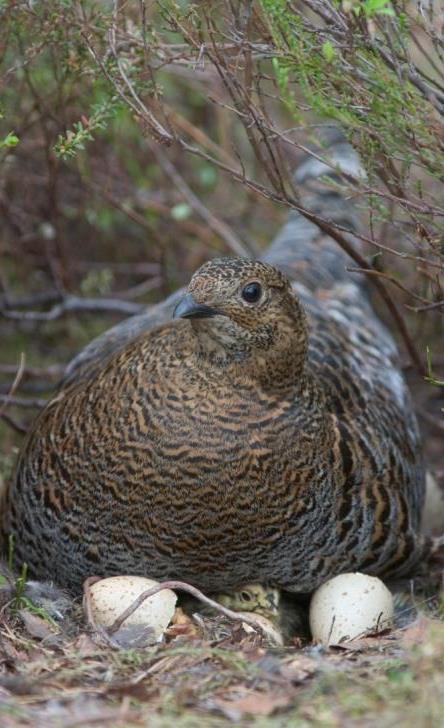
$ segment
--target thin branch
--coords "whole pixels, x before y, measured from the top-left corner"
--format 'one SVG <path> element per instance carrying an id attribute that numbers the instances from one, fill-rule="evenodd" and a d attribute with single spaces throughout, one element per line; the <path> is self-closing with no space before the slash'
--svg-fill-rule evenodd
<path id="1" fill-rule="evenodd" d="M 46 291 L 24 296 L 18 296 L 13 299 L 8 295 L 0 296 L 0 309 L 17 308 L 27 308 L 35 306 L 45 305 L 55 303 L 62 300 L 63 296 L 59 291 L 55 290 L 51 291 Z"/>
<path id="2" fill-rule="evenodd" d="M 27 430 L 25 426 L 18 422 L 7 413 L 2 411 L 0 414 L 0 419 L 4 421 L 8 426 L 16 432 L 21 435 L 26 434 Z"/>
<path id="3" fill-rule="evenodd" d="M 416 313 L 419 313 L 444 308 L 444 301 L 439 301 L 435 302 L 429 303 L 423 306 L 415 307 L 410 306 L 406 304 L 407 308 L 411 310 Z"/>
<path id="4" fill-rule="evenodd" d="M 22 352 L 20 356 L 20 361 L 13 381 L 8 394 L 4 397 L 0 397 L 0 401 L 4 405 L 0 409 L 0 416 L 4 413 L 5 409 L 11 404 L 14 398 L 13 396 L 22 378 L 25 367 L 25 354 Z"/>
<path id="5" fill-rule="evenodd" d="M 173 143 L 174 138 L 170 132 L 164 127 L 160 123 L 141 101 L 139 97 L 135 94 L 134 89 L 125 72 L 115 49 L 115 39 L 111 30 L 110 34 L 111 48 L 118 65 L 119 71 L 122 79 L 129 89 L 132 99 L 125 94 L 117 82 L 110 74 L 94 48 L 90 42 L 87 34 L 82 29 L 81 34 L 88 49 L 95 61 L 101 69 L 104 75 L 115 89 L 118 94 L 127 105 L 134 111 L 136 115 L 141 117 L 154 137 L 158 141 L 168 145 Z"/>
<path id="6" fill-rule="evenodd" d="M 386 280 L 387 280 L 403 292 L 421 302 L 435 306 L 435 303 L 431 303 L 426 299 L 411 291 L 390 274 L 371 268 L 363 268 L 347 267 L 347 270 L 350 272 L 362 273 L 369 276 L 377 276 Z M 442 306 L 443 302 L 437 302 Z"/>
<path id="7" fill-rule="evenodd" d="M 171 181 L 178 189 L 183 197 L 194 211 L 208 224 L 210 228 L 222 238 L 230 249 L 238 255 L 248 257 L 251 253 L 248 248 L 238 237 L 228 225 L 217 218 L 199 199 L 190 188 L 182 176 L 170 161 L 161 147 L 153 143 L 148 142 L 150 149 L 164 172 Z"/>
<path id="8" fill-rule="evenodd" d="M 404 320 L 382 281 L 377 277 L 370 278 L 387 307 L 397 327 L 401 337 L 413 361 L 418 372 L 422 377 L 425 373 L 424 365 L 406 325 Z M 368 270 L 368 264 L 364 257 L 360 255 L 344 236 L 338 233 L 333 225 L 312 212 L 299 208 L 299 211 L 308 219 L 315 223 L 321 230 L 334 239 L 347 254 L 358 263 L 361 268 Z"/>
<path id="9" fill-rule="evenodd" d="M 39 367 L 33 367 L 25 366 L 22 374 L 23 380 L 27 378 L 39 378 L 58 379 L 64 371 L 64 365 L 55 364 L 45 368 Z M 0 364 L 0 374 L 4 374 L 7 375 L 16 373 L 17 369 L 15 365 Z"/>
<path id="10" fill-rule="evenodd" d="M 162 284 L 162 278 L 159 276 L 155 276 L 141 282 L 125 290 L 121 290 L 116 293 L 121 299 L 131 299 L 138 298 L 147 294 L 159 288 Z"/>
<path id="11" fill-rule="evenodd" d="M 74 296 L 68 296 L 62 302 L 46 312 L 32 311 L 0 310 L 0 316 L 9 319 L 24 321 L 52 321 L 71 313 L 86 312 L 131 315 L 140 313 L 146 309 L 146 305 L 116 299 L 104 298 L 81 298 Z"/>
<path id="12" fill-rule="evenodd" d="M 247 187 L 253 190 L 264 198 L 298 211 L 304 214 L 304 208 L 298 205 L 294 199 L 286 197 L 285 200 L 277 193 L 249 177 L 245 176 L 245 171 L 232 168 L 212 156 L 203 150 L 191 145 L 184 140 L 178 139 L 179 143 L 184 150 L 192 155 L 200 157 L 222 170 L 226 172 L 234 179 L 242 183 Z M 361 231 L 354 231 L 354 235 L 360 240 L 371 245 L 376 247 L 381 250 L 397 257 L 423 263 L 440 271 L 444 270 L 444 262 L 438 262 L 419 256 L 415 256 L 403 251 L 398 251 L 366 235 Z M 349 233 L 348 230 L 335 221 L 330 224 L 339 232 Z"/>
<path id="13" fill-rule="evenodd" d="M 124 610 L 108 629 L 108 634 L 111 635 L 115 634 L 126 620 L 134 613 L 145 600 L 166 589 L 185 591 L 205 604 L 223 614 L 230 619 L 243 622 L 260 631 L 264 636 L 270 637 L 260 620 L 256 620 L 254 616 L 247 616 L 244 612 L 240 613 L 227 608 L 205 595 L 198 589 L 182 581 L 171 580 L 163 582 L 152 588 L 145 591 L 137 597 L 129 607 Z"/>
<path id="14" fill-rule="evenodd" d="M 40 398 L 24 398 L 14 397 L 10 395 L 0 395 L 0 402 L 3 406 L 2 410 L 8 407 L 16 407 L 24 409 L 40 409 L 46 406 L 48 400 Z M 2 412 L 0 409 L 0 415 Z"/>
<path id="15" fill-rule="evenodd" d="M 172 217 L 171 212 L 171 207 L 156 199 L 145 199 L 140 203 L 140 207 L 152 210 L 168 220 L 169 223 L 175 225 L 180 228 L 188 234 L 197 237 L 209 245 L 211 244 L 212 234 L 209 228 L 192 220 L 177 220 Z M 126 205 L 102 185 L 98 184 L 86 179 L 84 182 L 86 186 L 93 190 L 117 209 L 118 209 L 134 222 L 139 225 L 151 235 L 153 235 L 153 227 L 144 216 Z"/>

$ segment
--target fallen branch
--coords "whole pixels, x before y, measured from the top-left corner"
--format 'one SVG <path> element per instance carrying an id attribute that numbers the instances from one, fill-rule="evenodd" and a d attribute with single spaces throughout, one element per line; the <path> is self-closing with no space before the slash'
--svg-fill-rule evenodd
<path id="1" fill-rule="evenodd" d="M 139 595 L 129 607 L 123 611 L 121 615 L 115 620 L 108 630 L 108 635 L 112 635 L 118 631 L 122 625 L 139 607 L 145 600 L 163 590 L 167 589 L 185 591 L 208 606 L 216 610 L 232 620 L 244 622 L 255 629 L 260 631 L 264 636 L 269 636 L 260 620 L 257 619 L 253 616 L 246 616 L 244 612 L 240 613 L 227 608 L 210 598 L 206 596 L 198 589 L 184 582 L 172 580 L 163 582 Z"/>

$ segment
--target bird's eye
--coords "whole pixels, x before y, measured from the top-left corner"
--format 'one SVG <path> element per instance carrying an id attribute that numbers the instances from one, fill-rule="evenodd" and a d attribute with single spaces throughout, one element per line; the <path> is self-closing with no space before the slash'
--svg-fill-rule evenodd
<path id="1" fill-rule="evenodd" d="M 261 285 L 257 282 L 252 282 L 245 285 L 243 289 L 241 294 L 243 299 L 248 303 L 255 303 L 260 299 L 262 292 Z"/>

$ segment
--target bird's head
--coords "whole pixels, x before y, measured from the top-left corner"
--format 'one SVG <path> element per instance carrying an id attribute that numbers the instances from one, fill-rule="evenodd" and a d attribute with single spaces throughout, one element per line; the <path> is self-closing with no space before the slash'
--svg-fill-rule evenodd
<path id="1" fill-rule="evenodd" d="M 241 258 L 220 258 L 206 263 L 193 275 L 185 295 L 175 308 L 173 316 L 189 319 L 203 350 L 222 360 L 229 358 L 239 361 L 252 357 L 263 356 L 265 352 L 278 354 L 296 347 L 305 354 L 306 342 L 305 316 L 298 300 L 293 293 L 289 282 L 285 275 L 272 266 L 262 262 Z"/>
<path id="2" fill-rule="evenodd" d="M 216 601 L 225 606 L 235 611 L 254 612 L 261 614 L 269 619 L 273 619 L 279 615 L 279 607 L 281 598 L 279 589 L 257 583 L 244 585 L 242 588 L 230 593 L 219 593 L 216 597 Z"/>

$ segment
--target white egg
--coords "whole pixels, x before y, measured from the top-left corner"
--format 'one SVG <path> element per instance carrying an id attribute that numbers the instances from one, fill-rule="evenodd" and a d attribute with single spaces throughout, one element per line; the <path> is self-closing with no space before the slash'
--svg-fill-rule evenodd
<path id="1" fill-rule="evenodd" d="M 327 645 L 336 644 L 362 636 L 369 632 L 374 633 L 389 628 L 392 624 L 394 607 L 392 594 L 380 579 L 360 573 L 346 573 L 337 576 L 324 583 L 314 593 L 311 600 L 309 618 L 313 640 Z"/>
<path id="2" fill-rule="evenodd" d="M 109 628 L 119 616 L 144 592 L 158 585 L 156 581 L 147 578 L 136 576 L 116 576 L 103 579 L 93 584 L 90 588 L 90 605 L 93 618 L 97 624 Z M 165 589 L 148 598 L 125 620 L 122 626 L 127 627 L 143 625 L 151 627 L 157 640 L 161 636 L 169 624 L 174 614 L 177 595 L 171 589 Z"/>

